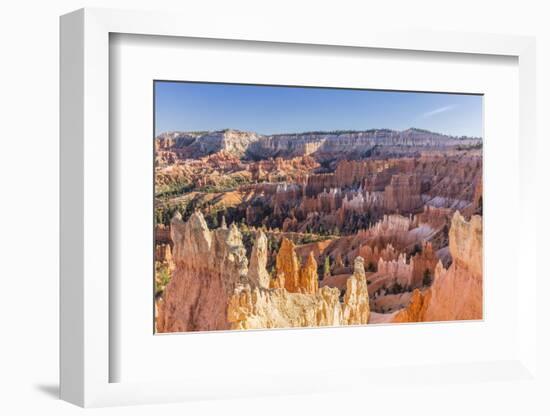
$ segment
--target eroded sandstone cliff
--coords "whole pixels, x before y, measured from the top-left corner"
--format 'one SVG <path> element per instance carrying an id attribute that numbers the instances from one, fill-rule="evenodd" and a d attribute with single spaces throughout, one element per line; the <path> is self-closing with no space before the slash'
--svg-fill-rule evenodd
<path id="1" fill-rule="evenodd" d="M 187 222 L 183 222 L 180 215 L 176 215 L 171 222 L 171 236 L 174 246 L 172 255 L 175 266 L 170 282 L 167 286 L 163 298 L 159 302 L 156 324 L 158 332 L 178 332 L 199 330 L 203 331 L 229 329 L 227 317 L 227 304 L 235 286 L 246 278 L 248 271 L 246 253 L 240 232 L 234 224 L 228 228 L 220 228 L 210 231 L 201 213 L 197 212 L 191 216 Z"/>
<path id="2" fill-rule="evenodd" d="M 436 266 L 434 280 L 430 288 L 422 292 L 418 289 L 414 291 L 409 305 L 404 309 L 396 313 L 392 320 L 394 322 L 410 322 L 482 319 L 483 313 L 482 286 L 482 217 L 473 215 L 467 222 L 457 211 L 453 216 L 449 236 L 450 252 L 453 262 L 449 268 L 445 269 L 440 261 Z"/>

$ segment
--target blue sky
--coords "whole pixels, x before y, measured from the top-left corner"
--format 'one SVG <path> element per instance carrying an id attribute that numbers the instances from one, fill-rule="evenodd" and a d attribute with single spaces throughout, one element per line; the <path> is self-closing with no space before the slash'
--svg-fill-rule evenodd
<path id="1" fill-rule="evenodd" d="M 295 133 L 307 131 L 344 130 L 364 130 L 374 128 L 387 128 L 399 130 L 415 127 L 452 135 L 482 137 L 482 97 L 478 95 L 445 94 L 314 88 L 175 82 L 155 81 L 155 134 L 167 131 L 191 131 L 218 130 L 226 128 L 257 132 L 262 134 Z"/>

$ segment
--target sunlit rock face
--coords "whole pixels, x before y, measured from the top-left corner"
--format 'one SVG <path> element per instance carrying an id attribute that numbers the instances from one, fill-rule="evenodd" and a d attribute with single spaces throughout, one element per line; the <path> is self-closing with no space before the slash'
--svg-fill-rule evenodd
<path id="1" fill-rule="evenodd" d="M 482 221 L 480 216 L 473 215 L 468 222 L 457 210 L 452 217 L 449 232 L 449 252 L 453 262 L 447 270 L 440 261 L 435 265 L 436 257 L 430 243 L 425 243 L 421 251 L 408 260 L 401 254 L 394 258 L 396 250 L 388 244 L 378 259 L 377 271 L 369 274 L 374 291 L 387 290 L 397 283 L 404 287 L 410 287 L 411 293 L 387 293 L 381 297 L 370 298 L 363 257 L 355 257 L 351 275 L 344 277 L 345 290 L 327 286 L 319 287 L 318 265 L 312 250 L 301 263 L 293 242 L 284 237 L 277 255 L 275 276 L 271 277 L 267 271 L 267 237 L 262 231 L 257 232 L 251 252 L 249 268 L 241 233 L 234 224 L 210 231 L 201 213 L 196 212 L 184 223 L 177 214 L 170 224 L 173 251 L 168 244 L 159 249 L 165 260 L 173 264 L 172 277 L 157 305 L 157 332 L 169 332 L 349 325 L 389 322 L 413 322 L 482 319 Z M 389 218 L 372 228 L 378 232 L 405 232 L 411 225 L 405 221 Z M 371 305 L 391 313 L 371 313 Z M 425 280 L 428 269 L 432 278 Z M 363 250 L 373 256 L 373 250 Z M 423 270 L 424 281 L 419 280 Z M 382 256 L 393 258 L 386 260 Z"/>
<path id="2" fill-rule="evenodd" d="M 275 328 L 306 327 L 334 325 L 340 325 L 342 321 L 338 289 L 324 288 L 315 294 L 293 293 L 289 292 L 285 289 L 272 289 L 266 290 L 258 288 L 253 289 L 248 285 L 237 289 L 229 302 L 228 315 L 232 329 L 252 329 Z"/>
<path id="3" fill-rule="evenodd" d="M 205 156 L 219 152 L 226 152 L 240 157 L 244 155 L 250 145 L 258 140 L 262 137 L 256 133 L 239 131 L 231 129 L 226 130 L 200 133 L 172 132 L 164 133 L 158 136 L 155 143 L 157 153 L 160 151 L 171 152 L 180 158 L 197 157 Z"/>
<path id="4" fill-rule="evenodd" d="M 482 217 L 477 215 L 472 216 L 469 222 L 457 211 L 452 218 L 452 222 L 449 234 L 449 243 L 450 251 L 453 261 L 458 268 L 467 270 L 477 277 L 481 277 L 483 260 L 482 233 Z"/>
<path id="5" fill-rule="evenodd" d="M 303 267 L 300 270 L 300 292 L 304 293 L 313 294 L 317 292 L 319 286 L 318 282 L 317 263 L 312 252 L 310 252 Z"/>
<path id="6" fill-rule="evenodd" d="M 453 262 L 446 271 L 440 263 L 436 268 L 434 282 L 431 288 L 431 297 L 426 308 L 425 321 L 482 319 L 483 310 L 482 293 L 482 217 L 473 215 L 468 223 L 458 212 L 453 215 L 449 236 L 449 247 Z"/>
<path id="7" fill-rule="evenodd" d="M 362 258 L 357 258 L 355 265 L 355 270 L 352 276 L 347 280 L 347 290 L 342 304 L 339 299 L 340 291 L 335 288 L 323 287 L 312 292 L 300 285 L 300 292 L 290 292 L 283 288 L 269 289 L 253 288 L 248 284 L 236 288 L 228 306 L 228 317 L 232 329 L 252 329 L 327 326 L 354 325 L 367 324 L 370 312 L 368 292 Z M 313 270 L 308 264 L 313 264 L 310 256 L 303 269 L 310 269 L 313 278 Z"/>
<path id="8" fill-rule="evenodd" d="M 210 232 L 201 212 L 197 212 L 190 217 L 189 221 L 183 223 L 177 215 L 171 222 L 171 238 L 174 243 L 173 258 L 175 266 L 170 283 L 166 287 L 164 296 L 158 306 L 157 331 L 162 332 L 200 331 L 230 329 L 227 317 L 227 302 L 235 286 L 245 278 L 248 272 L 246 253 L 239 230 L 233 225 L 228 229 L 220 228 Z"/>
<path id="9" fill-rule="evenodd" d="M 393 315 L 392 322 L 409 322 L 483 319 L 482 282 L 482 220 L 480 216 L 472 216 L 470 221 L 466 221 L 457 211 L 453 216 L 449 236 L 449 245 L 453 263 L 446 270 L 440 262 L 436 265 L 433 283 L 430 288 L 423 292 L 414 290 L 409 306 Z"/>
<path id="10" fill-rule="evenodd" d="M 349 277 L 346 283 L 346 290 L 344 298 L 343 313 L 343 322 L 348 325 L 366 324 L 368 321 L 370 312 L 369 301 L 369 296 L 364 267 L 364 260 L 360 257 L 356 257 L 354 265 L 354 272 L 350 278 Z"/>
<path id="11" fill-rule="evenodd" d="M 252 250 L 248 272 L 248 279 L 253 286 L 265 288 L 269 288 L 270 282 L 270 277 L 266 269 L 268 253 L 267 244 L 267 239 L 264 233 L 260 231 L 255 242 Z"/>
<path id="12" fill-rule="evenodd" d="M 406 151 L 410 148 L 441 149 L 459 144 L 474 144 L 479 143 L 479 139 L 460 140 L 452 137 L 416 129 L 410 129 L 402 131 L 396 131 L 384 129 L 363 131 L 335 133 L 309 133 L 282 135 L 263 136 L 249 145 L 248 152 L 254 156 L 264 158 L 275 155 L 283 155 L 287 157 L 315 154 L 319 157 L 325 155 L 329 156 L 335 154 L 367 154 L 379 146 L 385 147 L 395 154 Z"/>
<path id="13" fill-rule="evenodd" d="M 295 247 L 292 241 L 288 240 L 287 238 L 283 238 L 279 252 L 276 261 L 276 269 L 277 275 L 284 275 L 284 287 L 289 292 L 299 292 L 300 284 L 300 266 L 298 258 L 295 251 Z"/>
<path id="14" fill-rule="evenodd" d="M 186 223 L 177 214 L 172 221 L 170 228 L 174 244 L 173 259 L 175 266 L 171 280 L 165 290 L 165 295 L 157 304 L 157 316 L 156 327 L 158 332 L 204 331 L 212 330 L 297 327 L 366 324 L 369 316 L 368 292 L 362 258 L 357 258 L 353 275 L 348 279 L 345 297 L 341 304 L 339 289 L 326 287 L 319 289 L 318 284 L 317 264 L 312 252 L 301 266 L 292 241 L 284 240 L 277 257 L 278 278 L 272 283 L 266 269 L 267 247 L 265 234 L 258 232 L 252 251 L 249 269 L 241 234 L 233 223 L 229 228 L 224 226 L 210 231 L 201 213 L 194 213 Z M 290 276 L 292 285 L 287 286 L 286 276 Z"/>

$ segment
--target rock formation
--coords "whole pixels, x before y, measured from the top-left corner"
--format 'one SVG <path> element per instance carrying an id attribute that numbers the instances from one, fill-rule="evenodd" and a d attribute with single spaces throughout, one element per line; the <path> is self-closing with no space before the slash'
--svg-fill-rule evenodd
<path id="1" fill-rule="evenodd" d="M 315 294 L 319 288 L 318 282 L 317 263 L 312 252 L 310 252 L 304 265 L 300 270 L 300 291 L 303 293 Z"/>
<path id="2" fill-rule="evenodd" d="M 314 154 L 347 154 L 372 152 L 375 146 L 389 147 L 395 153 L 409 147 L 432 149 L 441 149 L 447 147 L 461 145 L 474 145 L 479 143 L 479 139 L 461 139 L 417 129 L 410 129 L 402 131 L 394 131 L 386 129 L 349 132 L 316 132 L 299 134 L 264 136 L 258 140 L 251 143 L 247 150 L 251 154 L 257 157 L 265 158 L 271 155 L 284 155 L 288 157 Z"/>
<path id="3" fill-rule="evenodd" d="M 254 142 L 260 139 L 260 136 L 255 133 L 249 132 L 243 132 L 230 129 L 226 129 L 228 130 L 200 133 L 170 132 L 159 135 L 156 140 L 156 150 L 172 151 L 180 157 L 199 157 L 222 151 L 241 156 L 245 153 L 249 146 Z"/>
<path id="4" fill-rule="evenodd" d="M 374 282 L 372 286 L 372 290 L 376 290 L 380 287 L 386 287 L 388 288 L 396 283 L 403 287 L 410 287 L 412 284 L 413 270 L 413 266 L 411 262 L 407 262 L 406 255 L 402 252 L 396 260 L 392 260 L 386 261 L 381 258 L 378 263 L 377 270 L 377 274 L 375 278 L 373 278 Z"/>
<path id="5" fill-rule="evenodd" d="M 413 175 L 403 174 L 393 175 L 389 185 L 386 186 L 384 192 L 385 209 L 390 212 L 413 212 L 419 209 L 423 204 L 421 198 L 421 184 L 417 177 Z"/>
<path id="6" fill-rule="evenodd" d="M 367 324 L 370 312 L 368 292 L 362 258 L 356 260 L 354 274 L 348 279 L 347 288 L 343 304 L 339 300 L 340 292 L 337 288 L 323 287 L 312 293 L 304 292 L 290 292 L 282 288 L 272 289 L 253 288 L 248 284 L 236 288 L 228 306 L 228 317 L 232 329 L 250 329 L 275 328 L 325 326 L 353 325 Z"/>
<path id="7" fill-rule="evenodd" d="M 410 281 L 410 288 L 418 288 L 423 286 L 430 285 L 434 275 L 435 268 L 439 260 L 430 242 L 427 242 L 423 244 L 421 252 L 413 256 L 411 260 L 412 268 L 412 275 Z"/>
<path id="8" fill-rule="evenodd" d="M 449 234 L 450 251 L 453 261 L 449 269 L 444 269 L 440 261 L 436 266 L 433 284 L 429 289 L 423 292 L 415 290 L 407 308 L 398 312 L 393 319 L 394 322 L 440 321 L 453 320 L 463 320 L 482 319 L 483 315 L 482 286 L 482 221 L 480 216 L 473 216 L 468 223 L 457 211 L 452 218 L 452 223 Z"/>
<path id="9" fill-rule="evenodd" d="M 332 288 L 323 288 L 315 294 L 292 293 L 284 289 L 274 289 L 266 290 L 258 288 L 252 289 L 248 284 L 236 290 L 229 303 L 228 310 L 228 317 L 232 329 L 251 329 L 274 328 L 305 327 L 335 325 L 341 325 L 341 309 L 339 301 L 339 290 Z"/>
<path id="10" fill-rule="evenodd" d="M 287 238 L 283 238 L 276 260 L 276 271 L 277 275 L 284 275 L 284 287 L 289 292 L 300 292 L 300 264 L 295 251 L 295 247 L 292 241 L 288 240 Z"/>
<path id="11" fill-rule="evenodd" d="M 171 269 L 175 268 L 174 267 L 172 252 L 170 244 L 158 244 L 156 245 L 155 254 L 155 261 L 163 263 L 165 263 L 170 266 L 168 267 Z"/>
<path id="12" fill-rule="evenodd" d="M 375 271 L 375 265 L 377 265 L 380 259 L 385 261 L 396 260 L 398 257 L 399 253 L 390 242 L 385 247 L 381 249 L 375 245 L 374 248 L 370 245 L 366 244 L 361 244 L 358 250 L 358 255 L 363 258 L 366 265 L 367 265 L 366 269 L 370 271 Z"/>
<path id="13" fill-rule="evenodd" d="M 368 322 L 370 312 L 369 303 L 369 296 L 365 274 L 364 265 L 364 260 L 360 257 L 356 257 L 354 265 L 354 273 L 347 281 L 346 286 L 346 290 L 344 298 L 343 313 L 343 322 L 348 325 L 365 324 Z"/>
<path id="14" fill-rule="evenodd" d="M 227 304 L 235 286 L 245 278 L 248 271 L 246 253 L 240 232 L 234 224 L 228 229 L 209 230 L 202 214 L 198 212 L 191 216 L 188 222 L 183 222 L 178 213 L 171 222 L 171 238 L 174 243 L 173 259 L 176 266 L 159 307 L 156 324 L 158 332 L 176 332 L 200 330 L 202 331 L 228 329 L 229 325 L 227 318 Z"/>
<path id="15" fill-rule="evenodd" d="M 267 239 L 264 233 L 260 231 L 257 237 L 252 250 L 248 272 L 248 279 L 252 285 L 264 288 L 269 288 L 270 284 L 270 277 L 266 269 L 268 252 L 267 249 Z"/>

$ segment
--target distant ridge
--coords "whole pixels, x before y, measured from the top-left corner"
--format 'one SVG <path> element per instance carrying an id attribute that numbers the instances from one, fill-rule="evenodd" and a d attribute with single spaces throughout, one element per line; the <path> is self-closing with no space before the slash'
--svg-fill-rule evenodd
<path id="1" fill-rule="evenodd" d="M 373 128 L 361 130 L 352 129 L 332 130 L 307 131 L 269 134 L 263 134 L 237 129 L 227 128 L 215 130 L 193 131 L 169 131 L 160 133 L 157 137 L 158 138 L 165 134 L 207 134 L 233 132 L 244 133 L 253 133 L 262 136 L 272 136 L 270 137 L 297 135 L 331 135 L 350 134 L 365 133 L 388 132 L 404 133 L 407 132 L 414 132 L 438 135 L 452 138 L 465 139 L 475 139 L 482 140 L 482 137 L 462 135 L 460 136 L 449 135 L 444 133 L 413 127 L 411 127 L 404 130 L 397 130 L 386 128 Z"/>
<path id="2" fill-rule="evenodd" d="M 274 157 L 293 157 L 313 154 L 320 155 L 344 155 L 352 153 L 367 154 L 375 149 L 379 153 L 399 153 L 425 150 L 442 150 L 462 146 L 481 146 L 483 139 L 476 137 L 461 137 L 451 136 L 418 128 L 411 128 L 401 131 L 382 128 L 382 129 L 320 131 L 267 135 L 233 129 L 227 129 L 205 132 L 168 132 L 162 133 L 156 137 L 156 150 L 168 150 L 175 151 L 181 157 L 201 157 L 221 151 L 233 154 L 238 157 L 247 157 L 255 159 L 260 159 Z"/>

